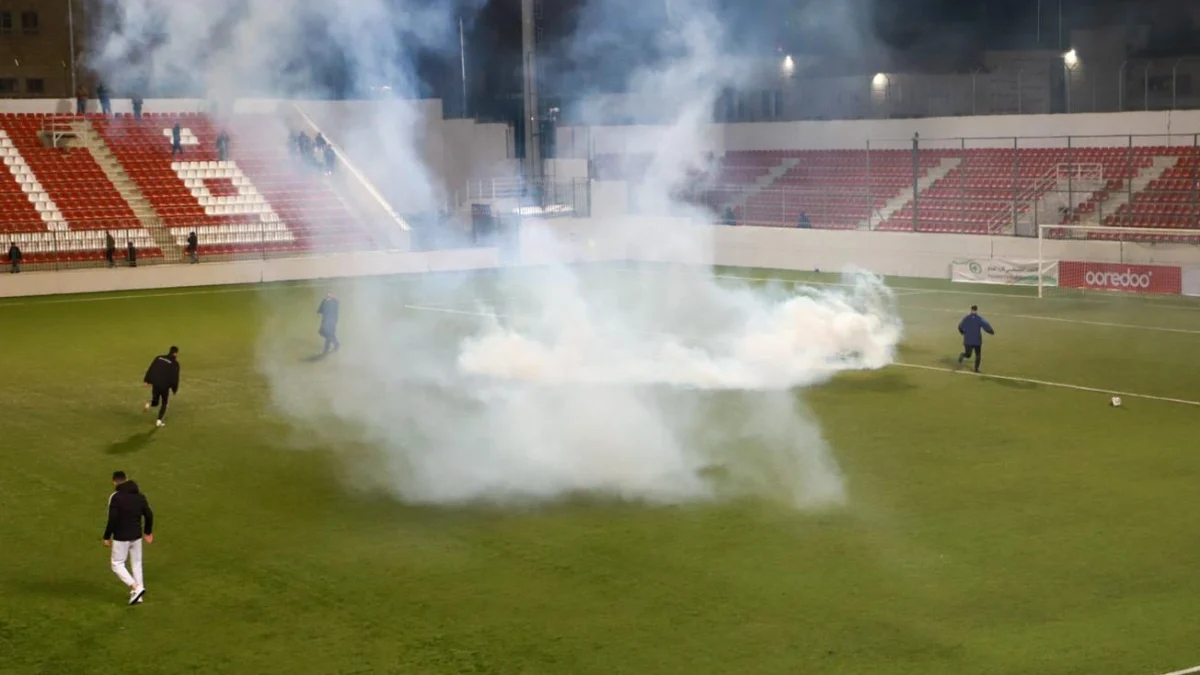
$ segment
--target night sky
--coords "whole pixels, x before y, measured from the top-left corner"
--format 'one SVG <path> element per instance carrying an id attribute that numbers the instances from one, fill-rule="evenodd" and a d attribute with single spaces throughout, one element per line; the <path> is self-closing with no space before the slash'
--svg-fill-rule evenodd
<path id="1" fill-rule="evenodd" d="M 757 55 L 808 54 L 831 56 L 831 61 L 860 64 L 864 72 L 876 72 L 870 61 L 884 55 L 907 68 L 942 72 L 974 68 L 985 49 L 1060 49 L 1060 5 L 1062 40 L 1068 43 L 1071 27 L 1152 24 L 1152 45 L 1164 51 L 1200 53 L 1200 34 L 1197 30 L 1200 0 L 1053 0 L 901 0 L 714 0 L 730 38 L 726 51 Z M 463 112 L 493 118 L 509 118 L 520 100 L 521 31 L 520 0 L 487 0 L 482 10 L 466 21 L 469 100 L 463 108 L 457 48 L 452 53 L 420 55 L 421 71 L 428 93 L 445 98 L 448 113 Z M 544 97 L 573 96 L 594 90 L 619 91 L 625 77 L 650 50 L 657 27 L 649 24 L 644 31 L 626 31 L 620 44 L 611 44 L 606 52 L 580 55 L 576 38 L 588 30 L 586 0 L 542 0 L 539 42 Z M 641 12 L 646 6 L 672 3 L 679 9 L 689 0 L 603 0 L 609 4 L 636 3 Z"/>

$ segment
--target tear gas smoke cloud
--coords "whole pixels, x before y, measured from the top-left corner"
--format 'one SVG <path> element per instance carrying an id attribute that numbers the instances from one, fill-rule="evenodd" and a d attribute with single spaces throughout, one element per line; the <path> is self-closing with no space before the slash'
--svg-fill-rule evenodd
<path id="1" fill-rule="evenodd" d="M 887 290 L 871 275 L 853 276 L 850 288 L 833 291 L 739 288 L 719 283 L 700 267 L 669 274 L 622 271 L 601 278 L 559 265 L 497 291 L 463 278 L 430 277 L 404 286 L 417 296 L 473 297 L 478 316 L 404 309 L 394 286 L 361 283 L 345 296 L 341 331 L 348 349 L 320 365 L 298 364 L 290 327 L 299 319 L 268 311 L 259 362 L 276 406 L 296 426 L 296 444 L 333 447 L 353 486 L 386 490 L 406 502 L 447 504 L 486 500 L 508 503 L 554 499 L 580 492 L 669 503 L 751 494 L 772 496 L 798 506 L 827 505 L 844 499 L 843 479 L 814 419 L 789 389 L 824 381 L 839 371 L 882 367 L 890 361 L 901 331 Z M 269 3 L 220 0 L 185 6 L 169 0 L 111 1 L 120 10 L 122 30 L 100 49 L 97 64 L 117 62 L 145 27 L 164 21 L 167 39 L 154 48 L 152 70 L 160 78 L 195 70 L 209 89 L 235 95 L 246 88 L 299 94 L 316 89 L 312 72 L 291 67 L 312 23 L 324 23 L 325 45 L 346 52 L 349 75 L 362 87 L 381 79 L 411 84 L 398 44 L 403 35 L 438 35 L 422 27 L 453 23 L 448 12 L 405 13 L 380 0 L 321 0 Z M 636 32 L 657 42 L 657 57 L 629 77 L 630 92 L 670 119 L 650 146 L 627 147 L 628 153 L 651 153 L 650 169 L 636 187 L 639 207 L 657 213 L 696 217 L 695 208 L 672 197 L 690 173 L 705 167 L 704 130 L 717 92 L 741 76 L 726 58 L 721 24 L 706 0 L 673 0 L 668 24 L 653 2 L 591 0 L 572 46 L 584 54 Z M 396 205 L 407 212 L 437 200 L 412 138 L 415 118 L 380 115 L 359 128 L 360 137 L 378 146 L 374 160 L 398 168 L 396 180 L 407 182 L 411 203 Z M 707 227 L 670 227 L 633 233 L 631 252 L 712 260 Z M 522 239 L 546 253 L 562 247 L 550 227 L 527 226 Z M 371 157 L 364 144 L 355 159 Z"/>

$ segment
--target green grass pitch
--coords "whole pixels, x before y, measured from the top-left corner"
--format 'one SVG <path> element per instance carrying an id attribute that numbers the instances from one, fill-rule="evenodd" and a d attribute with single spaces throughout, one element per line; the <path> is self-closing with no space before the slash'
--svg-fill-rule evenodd
<path id="1" fill-rule="evenodd" d="M 756 499 L 666 507 L 588 498 L 524 509 L 412 507 L 378 494 L 349 489 L 331 448 L 293 449 L 295 435 L 273 406 L 254 362 L 266 306 L 282 312 L 287 358 L 301 359 L 315 349 L 317 286 L 203 289 L 67 298 L 0 300 L 0 674 L 272 673 L 338 675 L 374 673 L 691 674 L 1162 673 L 1200 663 L 1195 617 L 1200 604 L 1200 406 L 1125 396 L 1122 408 L 1109 408 L 1107 390 L 1200 401 L 1200 304 L 1183 300 L 1064 294 L 1038 301 L 1022 291 L 893 279 L 907 331 L 897 367 L 846 376 L 797 394 L 814 410 L 848 483 L 845 507 L 811 513 Z M 158 514 L 157 542 L 147 547 L 147 602 L 130 609 L 100 541 L 110 471 L 123 468 L 142 484 Z M 440 294 L 409 278 L 337 283 L 349 314 L 359 284 L 388 284 L 397 303 L 451 302 L 510 283 L 536 283 L 536 271 L 480 274 Z M 152 432 L 139 381 L 148 359 L 174 342 L 181 345 L 184 379 L 163 431 Z M 984 371 L 1013 380 L 949 373 L 958 345 L 955 322 L 976 301 L 1000 334 L 987 343 Z M 450 342 L 471 330 L 473 317 L 446 317 Z M 597 267 L 582 274 L 600 284 L 628 272 Z M 764 277 L 763 271 L 721 270 L 724 275 Z"/>

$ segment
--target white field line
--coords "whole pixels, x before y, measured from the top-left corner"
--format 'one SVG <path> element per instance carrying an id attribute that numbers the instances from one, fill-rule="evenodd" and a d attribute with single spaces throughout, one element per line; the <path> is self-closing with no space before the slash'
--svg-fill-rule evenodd
<path id="1" fill-rule="evenodd" d="M 1196 673 L 1200 673 L 1200 666 L 1196 666 L 1194 667 L 1188 668 L 1181 670 L 1173 671 L 1169 673 L 1165 673 L 1164 675 L 1191 675 Z"/>
<path id="2" fill-rule="evenodd" d="M 1055 317 L 1021 314 L 1010 314 L 995 312 L 986 312 L 985 315 L 1022 319 L 1101 327 L 1187 334 L 1200 335 L 1200 329 L 1188 329 L 1103 322 Z M 947 313 L 958 315 L 963 314 L 962 310 L 904 305 L 901 309 L 930 312 Z"/>
<path id="3" fill-rule="evenodd" d="M 1018 382 L 1042 386 L 1130 398 L 1172 403 L 1200 407 L 1200 401 L 1183 399 L 1131 392 L 1125 392 L 1101 388 L 1010 376 L 974 373 L 973 371 L 899 362 L 895 362 L 893 366 L 927 371 L 970 376 L 998 380 Z M 407 304 L 405 308 L 414 311 L 422 311 L 483 318 L 506 319 L 504 315 L 489 312 Z"/>

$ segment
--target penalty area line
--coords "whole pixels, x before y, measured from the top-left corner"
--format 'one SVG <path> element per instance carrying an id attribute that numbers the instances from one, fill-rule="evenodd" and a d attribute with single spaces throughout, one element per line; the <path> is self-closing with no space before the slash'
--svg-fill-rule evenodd
<path id="1" fill-rule="evenodd" d="M 975 373 L 969 370 L 960 370 L 949 368 L 901 362 L 895 362 L 894 366 L 928 371 L 970 376 L 988 379 L 1017 382 L 1042 386 L 1131 398 L 1180 404 L 1200 407 L 1200 401 L 1113 390 L 1109 389 L 1011 376 L 982 373 Z M 1200 672 L 1200 667 L 1195 671 L 1185 672 Z"/>

